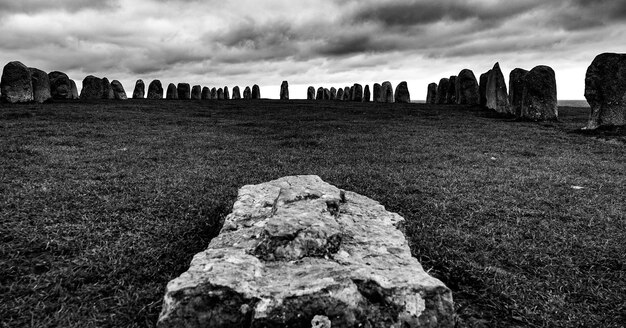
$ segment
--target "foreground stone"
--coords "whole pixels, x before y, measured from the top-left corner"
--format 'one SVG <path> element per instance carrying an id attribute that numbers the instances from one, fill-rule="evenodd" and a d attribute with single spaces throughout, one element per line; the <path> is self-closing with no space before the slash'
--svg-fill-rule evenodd
<path id="1" fill-rule="evenodd" d="M 525 75 L 521 109 L 521 118 L 534 121 L 558 120 L 557 89 L 555 74 L 554 70 L 550 67 L 541 65 L 532 69 Z"/>
<path id="2" fill-rule="evenodd" d="M 450 82 L 448 78 L 442 78 L 439 82 L 436 94 L 436 104 L 446 104 L 446 97 Z"/>
<path id="3" fill-rule="evenodd" d="M 517 116 L 521 116 L 522 108 L 522 99 L 524 88 L 525 82 L 525 77 L 528 72 L 527 70 L 520 68 L 515 68 L 510 72 L 509 77 L 509 100 L 512 112 Z"/>
<path id="4" fill-rule="evenodd" d="M 119 100 L 125 100 L 127 99 L 127 95 L 120 81 L 116 80 L 115 80 L 111 82 L 111 88 L 113 92 L 114 96 L 114 99 Z"/>
<path id="5" fill-rule="evenodd" d="M 260 88 L 257 84 L 253 85 L 252 90 L 251 99 L 261 99 L 260 90 Z"/>
<path id="6" fill-rule="evenodd" d="M 202 88 L 201 93 L 201 99 L 204 100 L 210 100 L 211 98 L 211 90 L 207 87 L 206 86 Z"/>
<path id="7" fill-rule="evenodd" d="M 457 77 L 456 82 L 456 103 L 464 105 L 479 105 L 479 87 L 478 82 L 474 74 L 471 70 L 467 69 L 463 69 Z"/>
<path id="8" fill-rule="evenodd" d="M 407 82 L 403 81 L 397 85 L 394 94 L 395 102 L 400 103 L 410 103 L 410 94 L 408 88 Z"/>
<path id="9" fill-rule="evenodd" d="M 289 94 L 288 81 L 283 81 L 281 85 L 280 92 L 280 99 L 283 100 L 289 100 Z"/>
<path id="10" fill-rule="evenodd" d="M 187 100 L 191 99 L 191 87 L 189 83 L 178 83 L 177 87 L 177 91 L 178 99 L 183 100 Z"/>
<path id="11" fill-rule="evenodd" d="M 511 114 L 506 84 L 504 77 L 500 68 L 499 63 L 496 63 L 493 68 L 489 72 L 485 91 L 486 97 L 486 107 L 502 114 Z"/>
<path id="12" fill-rule="evenodd" d="M 102 99 L 104 93 L 103 79 L 96 77 L 92 75 L 87 75 L 83 80 L 82 84 L 83 86 L 81 91 L 80 98 L 87 100 Z M 57 82 L 55 86 L 51 87 L 55 90 L 53 93 L 53 98 L 58 99 L 67 99 L 66 92 L 65 82 Z M 49 75 L 51 79 L 51 86 L 53 85 L 52 80 L 64 80 L 65 73 L 57 74 L 61 72 L 51 72 Z M 57 96 L 54 95 L 56 93 Z"/>
<path id="13" fill-rule="evenodd" d="M 437 84 L 435 83 L 430 83 L 428 86 L 427 90 L 427 94 L 426 103 L 429 104 L 434 104 L 436 103 L 437 91 Z"/>
<path id="14" fill-rule="evenodd" d="M 0 80 L 0 93 L 3 100 L 10 103 L 21 103 L 33 101 L 33 89 L 31 72 L 28 67 L 18 61 L 14 61 L 6 64 L 3 69 L 2 76 Z"/>
<path id="15" fill-rule="evenodd" d="M 32 86 L 33 94 L 33 100 L 39 103 L 43 103 L 51 99 L 50 84 L 49 77 L 47 73 L 43 71 L 36 68 L 29 68 L 31 75 Z"/>
<path id="16" fill-rule="evenodd" d="M 381 88 L 381 102 L 386 103 L 393 103 L 394 101 L 394 91 L 392 85 L 389 81 L 386 81 L 382 83 Z"/>
<path id="17" fill-rule="evenodd" d="M 178 93 L 176 85 L 175 85 L 172 83 L 171 82 L 168 86 L 166 94 L 166 99 L 178 99 Z"/>
<path id="18" fill-rule="evenodd" d="M 135 99 L 143 99 L 145 96 L 145 85 L 143 80 L 140 79 L 136 81 L 136 84 L 133 93 L 132 98 Z"/>
<path id="19" fill-rule="evenodd" d="M 163 97 L 163 89 L 162 84 L 160 80 L 154 80 L 149 84 L 147 98 L 150 99 L 162 99 Z"/>
<path id="20" fill-rule="evenodd" d="M 452 293 L 443 283 L 425 273 L 419 262 L 412 256 L 407 242 L 400 229 L 404 220 L 401 216 L 387 211 L 378 202 L 352 192 L 344 192 L 314 176 L 292 176 L 257 185 L 248 185 L 241 188 L 231 214 L 227 216 L 219 236 L 213 239 L 206 250 L 195 255 L 188 271 L 168 283 L 157 327 L 341 327 L 454 327 Z"/>
<path id="21" fill-rule="evenodd" d="M 361 84 L 355 83 L 352 88 L 351 99 L 352 101 L 357 102 L 362 102 L 363 98 L 363 89 Z"/>
<path id="22" fill-rule="evenodd" d="M 585 81 L 585 97 L 590 105 L 591 109 L 589 120 L 585 129 L 595 129 L 602 126 L 615 126 L 626 125 L 626 54 L 604 53 L 597 56 L 587 70 Z"/>

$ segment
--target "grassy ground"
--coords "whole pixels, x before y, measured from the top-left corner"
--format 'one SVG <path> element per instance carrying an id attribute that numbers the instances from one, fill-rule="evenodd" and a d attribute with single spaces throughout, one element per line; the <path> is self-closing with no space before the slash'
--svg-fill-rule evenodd
<path id="1" fill-rule="evenodd" d="M 500 119 L 475 108 L 413 104 L 358 104 L 294 101 L 287 103 L 276 101 L 245 102 L 132 101 L 120 102 L 62 103 L 47 105 L 0 105 L 0 321 L 2 327 L 54 326 L 65 327 L 153 327 L 159 313 L 165 284 L 186 269 L 193 254 L 205 248 L 230 210 L 239 187 L 294 174 L 316 174 L 339 187 L 369 196 L 406 218 L 412 251 L 428 271 L 453 289 L 460 327 L 621 327 L 626 320 L 626 132 L 616 129 L 586 135 L 576 131 L 585 124 L 588 109 L 562 108 L 562 122 L 541 124 Z"/>

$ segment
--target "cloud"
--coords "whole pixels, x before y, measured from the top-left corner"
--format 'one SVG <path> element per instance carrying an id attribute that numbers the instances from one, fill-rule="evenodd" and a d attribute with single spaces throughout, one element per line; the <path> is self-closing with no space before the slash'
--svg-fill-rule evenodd
<path id="1" fill-rule="evenodd" d="M 31 14 L 49 11 L 57 11 L 76 12 L 89 9 L 96 10 L 106 10 L 118 7 L 118 0 L 66 0 L 60 1 L 38 0 L 21 0 L 17 1 L 0 1 L 0 15 L 4 16 L 5 15 L 17 13 L 27 14 Z"/>

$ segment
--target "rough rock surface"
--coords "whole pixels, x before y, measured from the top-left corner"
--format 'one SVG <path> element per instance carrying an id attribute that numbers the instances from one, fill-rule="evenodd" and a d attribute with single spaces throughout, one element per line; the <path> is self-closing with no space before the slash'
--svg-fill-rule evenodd
<path id="1" fill-rule="evenodd" d="M 280 92 L 280 99 L 283 100 L 289 100 L 289 92 L 288 81 L 284 81 L 281 83 Z"/>
<path id="2" fill-rule="evenodd" d="M 347 86 L 345 88 L 344 86 L 344 91 L 343 96 L 345 101 L 350 101 L 352 97 L 351 92 L 351 88 Z"/>
<path id="3" fill-rule="evenodd" d="M 134 99 L 143 99 L 145 96 L 145 84 L 143 80 L 140 79 L 136 81 L 136 82 L 132 97 Z"/>
<path id="4" fill-rule="evenodd" d="M 39 103 L 43 103 L 51 99 L 50 84 L 49 77 L 47 73 L 43 71 L 36 68 L 29 68 L 31 75 L 32 86 L 33 94 L 33 100 Z"/>
<path id="5" fill-rule="evenodd" d="M 437 84 L 435 83 L 430 83 L 428 86 L 427 90 L 427 94 L 426 103 L 429 104 L 434 104 L 436 103 L 437 91 Z"/>
<path id="6" fill-rule="evenodd" d="M 120 81 L 114 79 L 111 83 L 111 89 L 113 90 L 114 98 L 117 100 L 125 100 L 127 99 L 127 95 Z"/>
<path id="7" fill-rule="evenodd" d="M 400 103 L 410 103 L 410 94 L 408 88 L 407 82 L 403 81 L 397 85 L 394 94 L 395 102 Z"/>
<path id="8" fill-rule="evenodd" d="M 12 103 L 20 103 L 33 101 L 33 89 L 31 72 L 28 67 L 18 61 L 13 61 L 6 64 L 3 69 L 2 76 L 0 80 L 0 93 L 3 100 Z"/>
<path id="9" fill-rule="evenodd" d="M 337 89 L 333 87 L 331 87 L 330 90 L 330 100 L 336 100 L 337 96 Z"/>
<path id="10" fill-rule="evenodd" d="M 178 99 L 178 94 L 176 85 L 175 85 L 172 83 L 171 82 L 168 86 L 166 96 L 167 99 Z"/>
<path id="11" fill-rule="evenodd" d="M 373 88 L 373 101 L 376 102 L 382 102 L 381 91 L 381 85 L 377 83 L 374 83 Z"/>
<path id="12" fill-rule="evenodd" d="M 247 87 L 245 88 L 243 94 L 243 98 L 247 100 L 251 99 L 251 90 L 249 86 L 245 86 Z"/>
<path id="13" fill-rule="evenodd" d="M 524 84 L 521 108 L 521 117 L 525 119 L 536 121 L 558 120 L 557 89 L 555 74 L 554 70 L 550 67 L 541 65 L 534 68 L 527 73 L 524 79 Z"/>
<path id="14" fill-rule="evenodd" d="M 448 78 L 442 78 L 439 82 L 436 95 L 436 104 L 446 104 L 446 96 L 449 85 L 450 82 Z"/>
<path id="15" fill-rule="evenodd" d="M 324 96 L 324 88 L 322 87 L 318 87 L 316 94 L 316 95 L 315 99 L 318 100 L 323 100 Z"/>
<path id="16" fill-rule="evenodd" d="M 355 83 L 353 86 L 353 91 L 351 99 L 355 102 L 362 102 L 363 100 L 363 88 L 361 84 Z"/>
<path id="17" fill-rule="evenodd" d="M 217 88 L 213 87 L 211 90 L 211 99 L 216 100 L 218 99 Z"/>
<path id="18" fill-rule="evenodd" d="M 397 214 L 386 211 L 378 202 L 352 192 L 342 191 L 314 176 L 292 176 L 257 185 L 248 185 L 241 188 L 231 214 L 227 216 L 219 236 L 213 239 L 206 250 L 195 255 L 188 271 L 168 283 L 157 327 L 312 327 L 325 327 L 327 323 L 334 327 L 454 327 L 453 301 L 450 290 L 440 281 L 428 275 L 413 256 L 401 229 L 404 219 Z"/>
<path id="19" fill-rule="evenodd" d="M 474 74 L 471 70 L 467 69 L 463 69 L 457 77 L 456 82 L 456 103 L 464 105 L 479 105 L 479 87 L 478 82 Z"/>
<path id="20" fill-rule="evenodd" d="M 206 86 L 202 88 L 201 93 L 201 99 L 204 100 L 210 100 L 211 98 L 211 90 L 207 87 Z"/>
<path id="21" fill-rule="evenodd" d="M 226 85 L 223 89 L 224 91 L 224 99 L 226 100 L 230 100 L 230 94 L 229 89 Z"/>
<path id="22" fill-rule="evenodd" d="M 488 71 L 480 75 L 479 82 L 479 105 L 485 107 L 487 103 L 486 92 L 486 91 L 488 80 L 491 70 Z"/>
<path id="23" fill-rule="evenodd" d="M 504 77 L 500 68 L 499 63 L 496 63 L 493 68 L 489 73 L 485 93 L 486 91 L 486 104 L 487 108 L 494 110 L 499 113 L 507 114 L 511 114 L 509 103 L 506 83 Z"/>
<path id="24" fill-rule="evenodd" d="M 224 90 L 222 88 L 218 88 L 217 91 L 217 99 L 219 100 L 223 100 L 225 99 Z"/>
<path id="25" fill-rule="evenodd" d="M 191 90 L 191 99 L 194 100 L 201 100 L 202 98 L 202 87 L 199 85 L 194 85 Z"/>
<path id="26" fill-rule="evenodd" d="M 330 94 L 330 90 L 328 88 L 324 88 L 323 92 L 323 96 L 324 100 L 330 100 L 331 98 Z"/>
<path id="27" fill-rule="evenodd" d="M 307 100 L 315 100 L 316 98 L 316 92 L 314 87 L 313 86 L 309 86 L 307 90 Z"/>
<path id="28" fill-rule="evenodd" d="M 370 102 L 371 98 L 371 93 L 369 85 L 365 85 L 364 89 L 363 98 L 363 102 Z"/>
<path id="29" fill-rule="evenodd" d="M 343 88 L 339 88 L 337 91 L 336 98 L 336 100 L 343 101 L 344 99 L 344 92 Z"/>
<path id="30" fill-rule="evenodd" d="M 381 88 L 381 101 L 385 103 L 393 103 L 394 101 L 393 93 L 394 93 L 393 87 L 389 81 L 386 81 L 382 83 Z"/>
<path id="31" fill-rule="evenodd" d="M 191 87 L 189 83 L 178 83 L 177 88 L 178 99 L 183 100 L 187 100 L 191 99 Z"/>
<path id="32" fill-rule="evenodd" d="M 585 81 L 585 97 L 590 105 L 591 109 L 589 120 L 585 129 L 595 129 L 601 126 L 615 126 L 626 125 L 626 54 L 604 53 L 597 56 L 587 70 Z"/>
<path id="33" fill-rule="evenodd" d="M 448 88 L 446 92 L 446 95 L 445 104 L 456 104 L 456 84 L 457 76 L 450 76 L 448 80 L 449 80 Z"/>
<path id="34" fill-rule="evenodd" d="M 522 99 L 524 87 L 525 83 L 524 82 L 525 77 L 528 72 L 527 70 L 519 68 L 515 68 L 510 72 L 509 79 L 509 100 L 512 112 L 517 116 L 521 116 L 522 108 Z"/>
<path id="35" fill-rule="evenodd" d="M 115 99 L 115 94 L 112 87 L 111 88 L 111 84 L 107 78 L 105 77 L 106 78 L 102 78 L 103 92 L 102 98 L 112 100 L 110 99 Z"/>
<path id="36" fill-rule="evenodd" d="M 79 95 L 77 88 L 77 86 L 74 80 L 70 79 L 71 93 L 71 99 L 78 99 L 80 98 Z"/>
<path id="37" fill-rule="evenodd" d="M 261 99 L 260 88 L 259 86 L 255 84 L 252 88 L 251 99 Z"/>
<path id="38" fill-rule="evenodd" d="M 80 96 L 81 99 L 87 99 L 91 100 L 103 98 L 104 90 L 103 79 L 91 75 L 84 77 L 82 84 L 82 88 Z M 50 74 L 52 90 L 56 90 L 56 98 L 53 91 L 53 98 L 58 99 L 66 99 L 66 92 L 65 82 L 58 82 L 57 86 L 52 86 L 53 85 L 52 81 L 57 79 L 60 81 L 64 80 L 63 75 L 67 76 L 63 73 L 57 72 L 51 72 Z M 61 74 L 54 74 L 59 73 Z"/>
<path id="39" fill-rule="evenodd" d="M 149 84 L 147 98 L 150 99 L 162 99 L 163 97 L 163 89 L 162 84 L 160 80 L 154 80 Z"/>
<path id="40" fill-rule="evenodd" d="M 241 99 L 241 95 L 240 88 L 237 86 L 235 86 L 232 91 L 232 98 L 233 100 L 237 100 Z"/>

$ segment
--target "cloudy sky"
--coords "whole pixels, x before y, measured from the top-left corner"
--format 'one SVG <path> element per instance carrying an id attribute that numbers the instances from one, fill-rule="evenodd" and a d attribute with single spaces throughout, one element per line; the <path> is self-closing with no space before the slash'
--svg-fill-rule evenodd
<path id="1" fill-rule="evenodd" d="M 147 83 L 158 77 L 164 84 L 183 82 L 213 87 L 260 84 L 263 97 L 277 98 L 280 81 L 289 80 L 291 98 L 306 98 L 306 86 L 341 87 L 355 83 L 368 84 L 390 80 L 394 85 L 403 80 L 408 82 L 412 99 L 424 99 L 427 84 L 457 73 L 464 68 L 472 69 L 478 77 L 498 60 L 508 81 L 508 72 L 517 67 L 529 69 L 537 65 L 549 65 L 556 70 L 559 99 L 583 99 L 585 71 L 595 56 L 603 52 L 626 52 L 626 0 L 288 0 L 0 0 L 0 64 L 17 59 L 28 66 L 50 71 L 64 71 L 81 86 L 82 79 L 88 74 L 120 80 L 130 95 L 137 79 L 141 78 Z"/>

